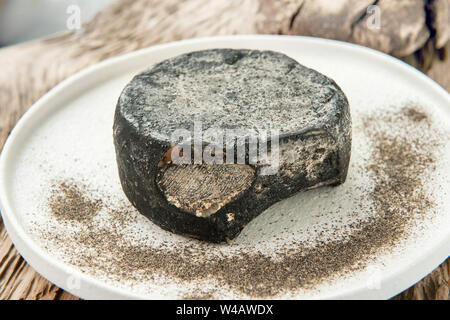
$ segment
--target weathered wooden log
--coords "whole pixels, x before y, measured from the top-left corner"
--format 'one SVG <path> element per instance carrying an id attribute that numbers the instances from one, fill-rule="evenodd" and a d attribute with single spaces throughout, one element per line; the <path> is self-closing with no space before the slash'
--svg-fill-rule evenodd
<path id="1" fill-rule="evenodd" d="M 450 0 L 365 0 L 361 1 L 343 0 L 336 1 L 318 0 L 302 0 L 272 1 L 262 1 L 259 10 L 260 14 L 255 21 L 256 31 L 263 33 L 275 33 L 321 37 L 351 42 L 370 47 L 398 57 L 407 59 L 416 66 L 423 69 L 428 69 L 433 56 L 443 48 L 450 38 Z"/>
<path id="2" fill-rule="evenodd" d="M 62 80 L 81 69 L 104 59 L 159 43 L 194 37 L 225 34 L 252 33 L 271 33 L 290 34 L 289 26 L 298 19 L 298 14 L 302 1 L 242 0 L 217 0 L 213 1 L 193 0 L 184 1 L 174 0 L 157 1 L 153 0 L 121 0 L 99 13 L 78 32 L 68 32 L 48 38 L 22 44 L 0 50 L 0 132 L 0 151 L 8 134 L 22 114 L 41 96 Z M 0 299 L 56 299 L 72 297 L 45 280 L 38 274 L 21 258 L 8 237 L 2 223 L 0 226 Z M 431 33 L 425 49 L 412 47 L 413 52 L 408 52 L 408 57 L 400 57 L 412 64 L 423 68 L 425 59 L 434 62 L 428 75 L 450 91 L 450 59 L 439 61 L 448 49 L 441 47 L 449 40 L 449 0 L 426 1 L 431 3 L 431 12 L 424 7 L 426 14 L 434 14 L 436 22 L 432 25 L 436 30 L 435 43 Z M 450 264 L 448 260 L 424 279 L 397 297 L 401 299 L 449 299 L 450 286 L 449 277 Z M 361 15 L 365 15 L 367 11 L 361 11 Z M 424 0 L 417 0 L 424 4 Z"/>

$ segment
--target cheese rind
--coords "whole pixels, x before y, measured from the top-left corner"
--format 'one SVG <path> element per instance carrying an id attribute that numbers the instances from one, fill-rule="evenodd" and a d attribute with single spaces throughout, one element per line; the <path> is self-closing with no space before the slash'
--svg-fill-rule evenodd
<path id="1" fill-rule="evenodd" d="M 235 238 L 246 224 L 272 204 L 297 192 L 323 185 L 337 185 L 345 181 L 349 164 L 351 143 L 351 123 L 348 102 L 344 94 L 334 81 L 280 53 L 268 51 L 223 49 L 214 49 L 188 53 L 159 63 L 138 75 L 125 87 L 117 103 L 114 125 L 114 140 L 120 178 L 124 192 L 132 203 L 140 212 L 165 229 L 209 241 L 220 242 Z M 274 174 L 265 175 L 266 164 L 249 161 L 249 148 L 244 148 L 246 164 L 184 164 L 177 167 L 166 155 L 178 142 L 174 140 L 174 130 L 181 129 L 195 137 L 195 127 L 200 121 L 203 130 L 214 128 L 218 130 L 243 129 L 236 131 L 243 138 L 249 138 L 248 132 L 262 133 L 277 130 L 279 134 L 278 166 Z M 241 176 L 245 181 L 235 180 L 235 189 L 232 180 L 201 176 L 209 172 L 226 176 L 230 173 Z M 176 186 L 177 180 L 188 181 L 190 175 L 194 179 L 190 183 L 191 188 Z M 202 148 L 217 141 L 205 135 L 202 139 Z M 211 192 L 202 185 L 202 181 L 209 181 Z M 192 192 L 192 186 L 198 186 L 199 192 Z M 268 153 L 274 152 L 268 143 Z"/>

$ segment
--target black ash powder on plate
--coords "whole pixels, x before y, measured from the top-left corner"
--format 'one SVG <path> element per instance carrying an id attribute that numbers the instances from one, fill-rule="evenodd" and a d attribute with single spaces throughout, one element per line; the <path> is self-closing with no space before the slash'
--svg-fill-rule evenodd
<path id="1" fill-rule="evenodd" d="M 428 176 L 434 169 L 436 152 L 440 147 L 439 140 L 432 123 L 423 108 L 408 105 L 396 111 L 382 110 L 364 116 L 362 132 L 370 142 L 371 154 L 363 168 L 374 184 L 374 189 L 368 190 L 367 198 L 373 212 L 369 217 L 346 226 L 349 231 L 344 239 L 319 240 L 314 244 L 295 241 L 269 255 L 247 247 L 238 248 L 234 254 L 225 254 L 220 250 L 220 246 L 194 240 L 190 240 L 174 247 L 168 243 L 142 245 L 127 238 L 123 230 L 137 223 L 133 208 L 127 204 L 113 209 L 104 201 L 91 195 L 98 193 L 75 181 L 61 181 L 55 184 L 51 195 L 48 200 L 48 206 L 58 226 L 58 235 L 51 231 L 40 233 L 40 239 L 56 246 L 62 251 L 66 261 L 86 273 L 104 276 L 115 281 L 139 283 L 146 282 L 163 283 L 167 281 L 178 283 L 180 288 L 187 284 L 185 292 L 181 289 L 180 297 L 221 298 L 220 289 L 206 289 L 203 285 L 205 280 L 213 281 L 214 287 L 237 293 L 239 297 L 268 298 L 305 289 L 313 289 L 322 283 L 364 268 L 382 252 L 392 250 L 404 239 L 408 237 L 408 230 L 431 214 L 434 203 L 427 193 L 424 186 Z M 60 232 L 74 223 L 78 228 L 76 232 Z M 96 218 L 100 215 L 107 216 L 106 223 Z"/>

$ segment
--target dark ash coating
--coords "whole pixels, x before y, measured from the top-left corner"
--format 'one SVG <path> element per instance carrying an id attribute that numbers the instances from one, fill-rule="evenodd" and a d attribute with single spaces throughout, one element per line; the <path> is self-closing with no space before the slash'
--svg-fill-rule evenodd
<path id="1" fill-rule="evenodd" d="M 351 123 L 347 99 L 335 82 L 314 70 L 305 67 L 283 54 L 270 51 L 215 49 L 188 53 L 162 62 L 134 77 L 122 92 L 117 105 L 114 124 L 114 140 L 120 177 L 123 189 L 131 203 L 143 214 L 166 230 L 214 242 L 222 242 L 236 237 L 246 224 L 274 203 L 299 191 L 325 185 L 337 185 L 345 181 L 349 162 L 351 145 Z M 174 145 L 170 133 L 181 128 L 193 131 L 194 121 L 202 121 L 203 130 L 210 128 L 230 129 L 278 129 L 280 133 L 279 171 L 273 175 L 261 175 L 262 165 L 251 165 L 254 170 L 254 176 L 248 186 L 212 212 L 197 214 L 183 210 L 167 198 L 158 183 L 164 171 L 175 165 L 169 163 L 161 169 L 161 162 L 166 152 Z M 208 165 L 202 164 L 201 172 L 208 172 Z M 187 167 L 186 176 L 191 168 Z"/>

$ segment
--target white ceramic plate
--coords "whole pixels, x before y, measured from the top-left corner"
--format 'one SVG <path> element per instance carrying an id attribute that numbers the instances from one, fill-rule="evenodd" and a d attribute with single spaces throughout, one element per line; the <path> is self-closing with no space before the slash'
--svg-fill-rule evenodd
<path id="1" fill-rule="evenodd" d="M 110 195 L 112 205 L 126 202 L 117 175 L 112 137 L 112 124 L 115 104 L 122 89 L 136 73 L 161 60 L 190 51 L 219 47 L 265 49 L 280 51 L 334 79 L 349 98 L 354 125 L 352 159 L 348 180 L 343 186 L 308 191 L 277 204 L 252 222 L 236 240 L 236 245 L 250 250 L 257 248 L 269 254 L 274 253 L 279 244 L 274 239 L 288 229 L 288 239 L 307 242 L 318 238 L 319 231 L 325 234 L 339 233 L 344 236 L 346 225 L 371 216 L 370 201 L 365 194 L 373 182 L 362 168 L 370 158 L 370 147 L 363 133 L 363 115 L 387 107 L 394 112 L 409 101 L 425 106 L 436 126 L 444 132 L 450 127 L 450 99 L 448 93 L 425 75 L 396 59 L 367 48 L 335 41 L 313 38 L 278 36 L 226 36 L 182 41 L 156 46 L 111 59 L 88 68 L 64 81 L 39 100 L 20 120 L 7 141 L 0 158 L 0 194 L 2 217 L 8 232 L 17 249 L 31 266 L 50 281 L 76 295 L 85 299 L 132 298 L 181 298 L 189 296 L 188 289 L 192 283 L 181 284 L 168 278 L 159 281 L 122 279 L 102 272 L 90 272 L 76 265 L 78 251 L 68 252 L 73 247 L 50 240 L 42 235 L 52 233 L 71 234 L 68 225 L 59 225 L 50 214 L 46 200 L 54 182 L 65 178 L 80 181 L 97 195 Z M 370 258 L 363 268 L 336 275 L 310 288 L 280 291 L 278 298 L 356 298 L 385 299 L 405 290 L 430 272 L 448 257 L 450 246 L 450 199 L 447 192 L 450 188 L 450 149 L 445 134 L 439 152 L 438 167 L 426 184 L 430 196 L 436 200 L 430 218 L 422 219 L 419 228 L 412 228 L 399 243 L 390 250 L 381 251 Z M 197 242 L 161 230 L 136 213 L 137 222 L 122 232 L 130 234 L 130 239 L 139 243 L 163 241 L 177 245 Z M 247 298 L 244 293 L 232 290 L 216 282 L 203 285 L 214 289 L 212 296 L 216 298 Z M 226 246 L 218 246 L 212 249 L 227 252 Z M 284 213 L 278 220 L 273 212 Z M 77 250 L 90 250 L 80 245 Z"/>

